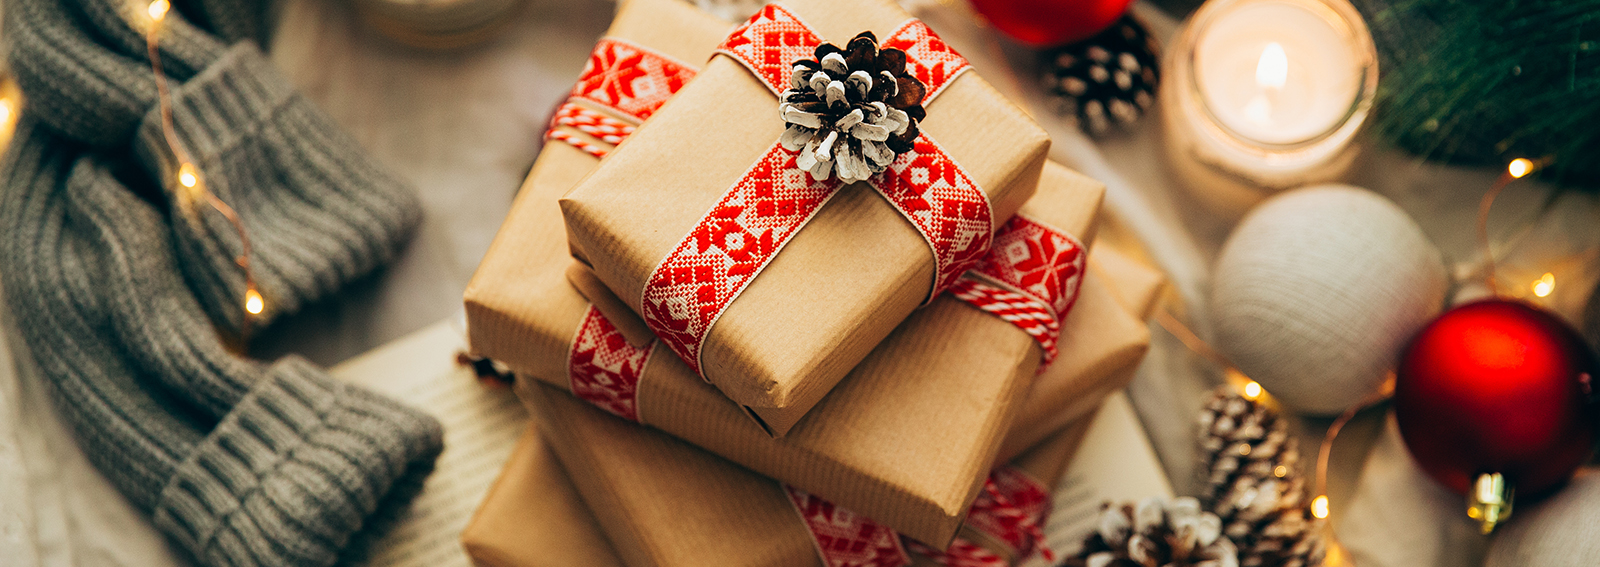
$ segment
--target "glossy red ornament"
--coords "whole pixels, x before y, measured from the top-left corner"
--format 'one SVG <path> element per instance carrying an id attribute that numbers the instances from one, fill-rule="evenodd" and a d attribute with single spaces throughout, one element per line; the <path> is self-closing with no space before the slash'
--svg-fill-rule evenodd
<path id="1" fill-rule="evenodd" d="M 1449 489 L 1466 495 L 1479 474 L 1501 473 L 1519 496 L 1537 497 L 1560 486 L 1591 453 L 1595 434 L 1595 408 L 1591 401 L 1591 377 L 1596 375 L 1596 359 L 1578 333 L 1555 315 L 1520 301 L 1489 299 L 1461 305 L 1438 317 L 1414 338 L 1401 357 L 1394 396 L 1396 419 L 1407 447 L 1424 470 Z"/>
<path id="2" fill-rule="evenodd" d="M 1087 39 L 1108 27 L 1122 16 L 1132 0 L 970 0 L 973 7 L 987 19 L 990 24 L 1017 41 L 1035 47 L 1049 47 Z"/>

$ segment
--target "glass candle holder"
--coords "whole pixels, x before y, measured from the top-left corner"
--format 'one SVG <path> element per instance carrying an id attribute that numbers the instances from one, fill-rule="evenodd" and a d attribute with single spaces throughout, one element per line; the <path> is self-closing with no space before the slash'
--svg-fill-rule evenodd
<path id="1" fill-rule="evenodd" d="M 1358 149 L 1353 142 L 1370 112 L 1378 80 L 1377 54 L 1367 26 L 1353 6 L 1345 0 L 1210 0 L 1194 13 L 1175 34 L 1162 65 L 1165 87 L 1159 96 L 1167 161 L 1177 181 L 1216 213 L 1235 218 L 1264 198 L 1280 190 L 1308 184 L 1340 180 L 1354 163 Z"/>

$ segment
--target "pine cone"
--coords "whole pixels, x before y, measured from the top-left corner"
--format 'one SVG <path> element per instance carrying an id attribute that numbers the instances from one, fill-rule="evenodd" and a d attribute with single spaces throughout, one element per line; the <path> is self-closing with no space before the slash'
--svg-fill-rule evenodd
<path id="1" fill-rule="evenodd" d="M 1309 567 L 1321 564 L 1325 550 L 1321 537 L 1322 521 L 1311 516 L 1307 505 L 1305 476 L 1299 468 L 1300 458 L 1297 441 L 1289 436 L 1286 422 L 1265 402 L 1245 398 L 1228 387 L 1223 387 L 1213 394 L 1199 418 L 1199 439 L 1200 473 L 1203 478 L 1202 501 L 1223 521 L 1223 531 L 1237 545 L 1241 567 Z"/>
<path id="2" fill-rule="evenodd" d="M 1234 544 L 1221 533 L 1222 521 L 1215 515 L 1201 510 L 1199 501 L 1188 496 L 1168 501 L 1158 498 L 1146 498 L 1136 506 L 1125 504 L 1118 506 L 1103 504 L 1096 531 L 1087 537 L 1080 552 L 1061 563 L 1063 567 L 1238 567 Z"/>
<path id="3" fill-rule="evenodd" d="M 1080 42 L 1042 50 L 1039 54 L 1043 88 L 1056 102 L 1056 112 L 1074 118 L 1087 133 L 1097 136 L 1110 132 L 1112 126 L 1130 126 L 1152 107 L 1159 80 L 1159 47 L 1137 18 L 1130 14 L 1095 36 Z"/>
<path id="4" fill-rule="evenodd" d="M 906 71 L 906 53 L 894 48 L 879 49 L 875 35 L 864 31 L 850 41 L 846 50 L 828 42 L 817 47 L 815 60 L 799 59 L 792 66 L 791 87 L 780 96 L 780 114 L 788 125 L 780 141 L 788 151 L 800 151 L 796 165 L 816 179 L 825 179 L 835 172 L 846 183 L 863 180 L 885 169 L 897 155 L 910 150 L 918 132 L 917 123 L 926 116 L 921 104 L 926 86 Z"/>

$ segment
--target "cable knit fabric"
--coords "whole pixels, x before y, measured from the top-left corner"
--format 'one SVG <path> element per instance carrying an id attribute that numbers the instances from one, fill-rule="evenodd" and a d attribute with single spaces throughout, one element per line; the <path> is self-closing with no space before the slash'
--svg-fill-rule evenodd
<path id="1" fill-rule="evenodd" d="M 217 329 L 236 334 L 242 322 L 243 275 L 234 261 L 240 245 L 231 225 L 210 207 L 191 207 L 175 192 L 177 164 L 161 135 L 153 82 L 135 14 L 117 0 L 7 0 L 3 15 L 13 68 L 27 100 L 0 169 L 0 271 L 8 307 L 76 437 L 98 469 L 177 543 L 204 565 L 331 565 L 359 554 L 377 526 L 390 525 L 422 485 L 443 445 L 437 420 L 374 393 L 333 379 L 303 359 L 291 356 L 271 364 L 248 360 L 225 348 Z M 249 41 L 228 44 L 173 11 L 161 53 L 170 73 L 178 137 L 205 176 L 208 188 L 236 209 L 250 233 L 258 282 L 271 314 L 290 312 L 381 266 L 396 254 L 418 220 L 413 192 L 377 165 L 282 79 Z M 261 12 L 250 0 L 173 2 L 230 40 L 259 33 L 260 23 L 221 21 Z"/>

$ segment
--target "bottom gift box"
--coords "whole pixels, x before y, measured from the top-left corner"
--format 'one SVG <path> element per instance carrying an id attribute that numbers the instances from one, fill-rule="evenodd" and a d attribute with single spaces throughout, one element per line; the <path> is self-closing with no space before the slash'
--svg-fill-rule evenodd
<path id="1" fill-rule="evenodd" d="M 946 552 L 905 540 L 839 509 L 665 435 L 617 420 L 553 388 L 539 387 L 538 417 L 523 433 L 507 465 L 461 537 L 463 547 L 479 567 L 530 567 L 676 565 L 831 565 L 824 556 L 850 555 L 864 565 L 940 565 L 955 559 L 993 565 L 1010 565 L 1037 551 L 1050 500 L 1049 493 L 1087 433 L 1092 412 L 994 472 L 961 533 Z M 563 463 L 545 435 L 553 436 L 575 462 Z M 588 456 L 605 453 L 599 461 Z"/>
<path id="2" fill-rule="evenodd" d="M 570 479 L 541 434 L 536 420 L 530 420 L 501 472 L 460 537 L 462 546 L 476 567 L 623 567 L 622 563 L 578 494 Z"/>

